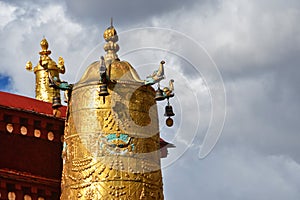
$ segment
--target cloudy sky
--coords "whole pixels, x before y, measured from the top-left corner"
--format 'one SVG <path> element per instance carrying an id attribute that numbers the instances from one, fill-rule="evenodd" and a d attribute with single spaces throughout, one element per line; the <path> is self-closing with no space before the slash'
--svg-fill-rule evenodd
<path id="1" fill-rule="evenodd" d="M 110 25 L 110 17 L 114 17 L 114 25 L 119 33 L 120 47 L 119 55 L 121 59 L 129 61 L 143 77 L 153 71 L 162 59 L 166 59 L 167 80 L 174 77 L 176 97 L 170 101 L 176 114 L 174 128 L 165 128 L 163 115 L 164 103 L 159 103 L 161 128 L 162 137 L 177 146 L 169 151 L 169 157 L 162 160 L 164 180 L 164 191 L 166 200 L 196 199 L 215 200 L 252 200 L 281 199 L 296 200 L 300 199 L 300 115 L 300 25 L 300 0 L 188 0 L 142 1 L 138 0 L 118 1 L 98 1 L 94 0 L 80 1 L 68 0 L 58 1 L 0 1 L 0 90 L 34 97 L 34 75 L 25 70 L 25 65 L 28 60 L 37 63 L 40 49 L 39 42 L 45 36 L 53 53 L 52 58 L 57 61 L 59 56 L 64 56 L 67 72 L 61 78 L 70 82 L 76 82 L 89 64 L 104 54 L 102 33 Z M 218 143 L 208 155 L 201 159 L 201 150 L 212 147 L 221 133 Z M 224 100 L 226 94 L 226 105 Z"/>

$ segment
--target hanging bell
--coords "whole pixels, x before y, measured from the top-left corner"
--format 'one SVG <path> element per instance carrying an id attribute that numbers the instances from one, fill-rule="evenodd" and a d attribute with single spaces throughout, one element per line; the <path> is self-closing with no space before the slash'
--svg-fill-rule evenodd
<path id="1" fill-rule="evenodd" d="M 101 86 L 100 87 L 99 96 L 105 96 L 109 95 L 107 88 L 107 84 L 103 83 L 99 85 Z"/>
<path id="2" fill-rule="evenodd" d="M 174 116 L 175 115 L 173 111 L 172 106 L 168 105 L 165 107 L 165 112 L 164 116 L 171 117 L 169 116 Z"/>
<path id="3" fill-rule="evenodd" d="M 155 100 L 157 101 L 161 101 L 165 99 L 164 94 L 163 96 L 163 92 L 159 87 L 156 91 Z"/>
<path id="4" fill-rule="evenodd" d="M 55 108 L 53 109 L 58 108 L 62 106 L 61 104 L 61 100 L 59 96 L 55 96 L 54 98 L 53 96 L 52 108 Z"/>

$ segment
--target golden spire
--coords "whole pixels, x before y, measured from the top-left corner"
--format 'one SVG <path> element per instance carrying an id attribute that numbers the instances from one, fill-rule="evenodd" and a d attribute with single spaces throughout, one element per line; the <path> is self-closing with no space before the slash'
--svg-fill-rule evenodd
<path id="1" fill-rule="evenodd" d="M 39 53 L 41 55 L 50 55 L 51 53 L 50 49 L 49 51 L 48 48 L 48 42 L 45 37 L 41 40 L 40 45 L 42 49 Z"/>
<path id="2" fill-rule="evenodd" d="M 117 44 L 118 38 L 117 32 L 114 27 L 113 24 L 113 20 L 111 17 L 111 24 L 104 32 L 103 36 L 106 42 L 107 42 L 104 46 L 104 50 L 106 51 L 106 55 L 104 57 L 104 61 L 105 59 L 106 66 L 108 66 L 115 60 L 119 60 L 117 53 L 119 50 L 119 45 Z"/>

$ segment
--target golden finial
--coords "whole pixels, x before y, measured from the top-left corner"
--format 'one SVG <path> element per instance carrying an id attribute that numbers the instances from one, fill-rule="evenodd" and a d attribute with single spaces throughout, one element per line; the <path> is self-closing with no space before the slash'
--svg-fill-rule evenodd
<path id="1" fill-rule="evenodd" d="M 49 50 L 48 49 L 48 43 L 46 39 L 44 37 L 40 43 L 41 46 L 43 51 Z"/>
<path id="2" fill-rule="evenodd" d="M 118 41 L 117 34 L 117 33 L 114 27 L 113 26 L 113 18 L 111 18 L 111 23 L 110 27 L 109 27 L 105 30 L 103 35 L 104 39 L 108 42 L 108 41 L 112 41 L 114 42 Z"/>
<path id="3" fill-rule="evenodd" d="M 118 38 L 117 32 L 113 26 L 113 18 L 111 18 L 110 28 L 109 26 L 104 32 L 103 36 L 106 42 L 107 42 L 104 46 L 104 50 L 105 50 L 107 54 L 104 57 L 106 65 L 107 66 L 109 66 L 113 61 L 118 59 L 118 56 L 116 52 L 120 51 L 119 50 L 119 45 L 117 44 Z"/>
<path id="4" fill-rule="evenodd" d="M 48 42 L 44 36 L 42 40 L 41 39 L 40 45 L 42 49 L 43 50 L 38 53 L 41 55 L 50 55 L 51 53 L 50 49 L 49 51 L 48 48 Z"/>

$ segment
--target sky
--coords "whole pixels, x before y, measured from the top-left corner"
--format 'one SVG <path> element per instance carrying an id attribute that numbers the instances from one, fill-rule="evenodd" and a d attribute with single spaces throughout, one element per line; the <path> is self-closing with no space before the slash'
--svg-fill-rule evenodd
<path id="1" fill-rule="evenodd" d="M 141 77 L 145 77 L 158 67 L 160 60 L 165 60 L 166 79 L 162 84 L 166 85 L 171 78 L 175 80 L 175 96 L 170 102 L 174 109 L 174 125 L 171 129 L 164 125 L 165 119 L 163 115 L 165 103 L 158 102 L 161 137 L 177 146 L 169 150 L 168 158 L 162 159 L 164 190 L 165 199 L 170 200 L 193 199 L 218 200 L 264 200 L 268 199 L 279 200 L 285 199 L 292 200 L 300 200 L 300 136 L 299 132 L 300 94 L 300 55 L 300 2 L 296 0 L 188 0 L 142 1 L 138 0 L 124 1 L 98 1 L 94 0 L 80 1 L 73 0 L 51 1 L 0 1 L 0 90 L 27 96 L 34 97 L 34 74 L 25 70 L 25 64 L 30 59 L 34 65 L 38 62 L 40 48 L 39 44 L 44 35 L 48 41 L 52 57 L 56 62 L 59 56 L 64 56 L 67 73 L 60 77 L 72 83 L 77 82 L 88 65 L 105 53 L 102 47 L 104 43 L 103 32 L 110 24 L 110 17 L 114 18 L 114 25 L 119 35 L 120 50 L 118 54 L 121 60 L 127 60 L 136 68 Z"/>

